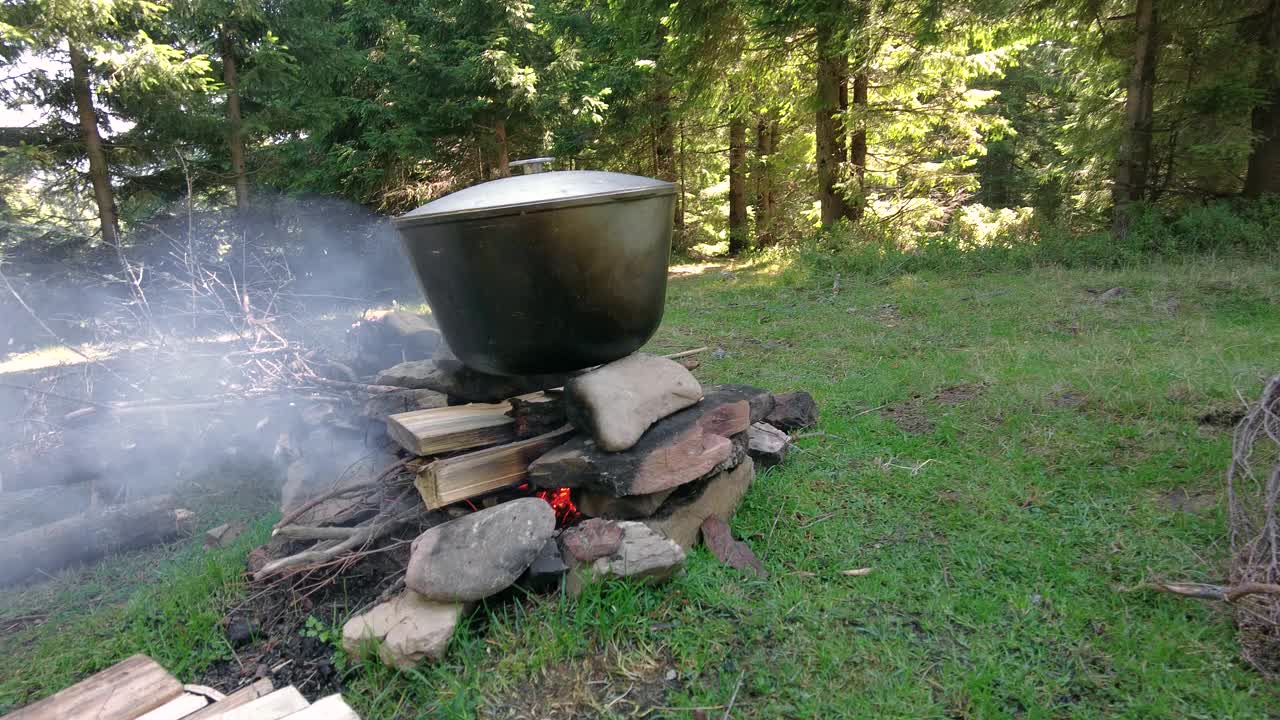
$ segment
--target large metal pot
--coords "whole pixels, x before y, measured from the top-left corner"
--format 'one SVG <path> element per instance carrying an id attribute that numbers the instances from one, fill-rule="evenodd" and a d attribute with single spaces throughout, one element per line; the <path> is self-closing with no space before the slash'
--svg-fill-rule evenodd
<path id="1" fill-rule="evenodd" d="M 394 221 L 441 331 L 456 356 L 468 366 L 488 374 L 515 375 L 565 372 L 611 361 L 636 351 L 654 334 L 663 314 L 676 188 L 668 182 L 623 174 L 591 171 L 558 171 L 509 177 L 477 185 L 425 204 Z"/>

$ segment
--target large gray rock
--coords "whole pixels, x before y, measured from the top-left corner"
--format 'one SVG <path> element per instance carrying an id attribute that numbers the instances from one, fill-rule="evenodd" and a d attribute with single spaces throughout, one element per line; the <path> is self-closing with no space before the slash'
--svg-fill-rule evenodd
<path id="1" fill-rule="evenodd" d="M 623 534 L 620 546 L 614 553 L 587 563 L 579 563 L 571 569 L 566 582 L 566 588 L 571 595 L 578 595 L 587 582 L 608 577 L 633 578 L 649 584 L 657 584 L 668 580 L 682 568 L 685 558 L 685 552 L 679 545 L 639 522 L 623 521 L 617 523 Z"/>
<path id="2" fill-rule="evenodd" d="M 675 487 L 655 493 L 617 497 L 583 490 L 574 491 L 572 495 L 573 502 L 580 512 L 587 517 L 628 520 L 645 518 L 653 514 L 675 490 Z"/>
<path id="3" fill-rule="evenodd" d="M 480 600 L 509 587 L 530 565 L 555 531 L 555 514 L 549 504 L 539 498 L 520 498 L 458 518 L 424 532 L 413 543 L 406 574 L 406 586 L 431 600 L 442 602 L 456 602 Z"/>
<path id="4" fill-rule="evenodd" d="M 804 391 L 774 394 L 774 406 L 764 419 L 768 423 L 786 432 L 790 432 L 800 429 L 811 427 L 817 424 L 819 417 L 819 412 L 816 403 L 810 394 Z"/>
<path id="5" fill-rule="evenodd" d="M 406 591 L 395 598 L 349 620 L 343 627 L 342 636 L 343 647 L 351 655 L 358 656 L 376 646 L 379 657 L 385 665 L 399 669 L 410 669 L 424 659 L 441 660 L 460 619 L 467 609 L 464 604 L 433 602 L 412 591 Z"/>
<path id="6" fill-rule="evenodd" d="M 616 452 L 631 448 L 653 423 L 700 400 L 703 394 L 700 384 L 685 367 L 675 361 L 653 355 L 638 353 L 594 369 L 569 381 L 565 387 L 568 412 L 575 425 L 589 433 L 603 451 Z"/>

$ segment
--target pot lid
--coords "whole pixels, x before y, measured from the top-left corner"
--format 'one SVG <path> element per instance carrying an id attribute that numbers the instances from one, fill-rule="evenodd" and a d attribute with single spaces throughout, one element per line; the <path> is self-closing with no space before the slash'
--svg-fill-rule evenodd
<path id="1" fill-rule="evenodd" d="M 596 171 L 552 171 L 503 178 L 472 186 L 429 202 L 395 219 L 397 226 L 430 224 L 499 216 L 556 208 L 588 205 L 674 194 L 676 190 L 672 183 L 645 177 L 620 173 Z"/>

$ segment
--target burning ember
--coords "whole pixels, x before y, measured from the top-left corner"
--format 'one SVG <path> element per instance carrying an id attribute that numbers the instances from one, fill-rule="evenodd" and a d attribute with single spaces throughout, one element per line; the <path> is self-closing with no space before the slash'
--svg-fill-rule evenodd
<path id="1" fill-rule="evenodd" d="M 564 527 L 578 519 L 580 513 L 571 498 L 571 491 L 568 487 L 559 489 L 538 491 L 535 495 L 550 504 L 555 514 L 558 526 Z"/>

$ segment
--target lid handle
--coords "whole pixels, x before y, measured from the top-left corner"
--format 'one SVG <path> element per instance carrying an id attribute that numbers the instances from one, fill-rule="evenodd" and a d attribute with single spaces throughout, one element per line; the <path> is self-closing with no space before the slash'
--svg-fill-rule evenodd
<path id="1" fill-rule="evenodd" d="M 543 164 L 555 161 L 555 157 L 547 156 L 514 161 L 509 162 L 509 167 L 514 168 L 518 167 L 522 168 L 523 174 L 532 174 L 539 173 L 544 171 Z"/>

